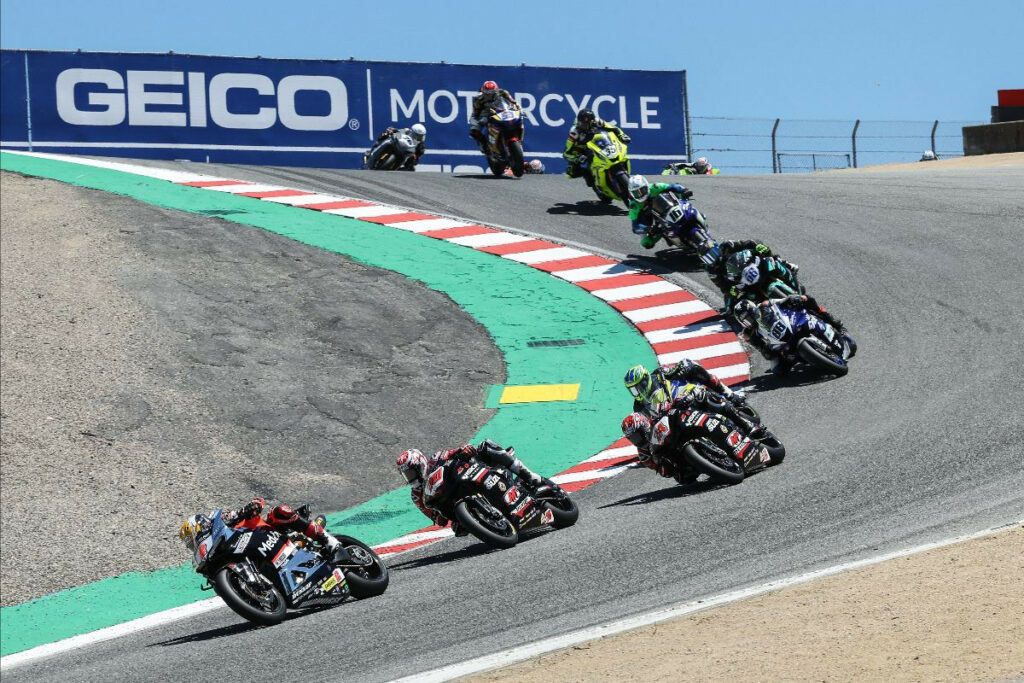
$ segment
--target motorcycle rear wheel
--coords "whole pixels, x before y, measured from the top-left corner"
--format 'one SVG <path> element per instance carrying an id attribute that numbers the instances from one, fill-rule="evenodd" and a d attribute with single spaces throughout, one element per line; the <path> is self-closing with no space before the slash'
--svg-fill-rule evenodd
<path id="1" fill-rule="evenodd" d="M 479 502 L 472 498 L 460 501 L 454 508 L 454 517 L 464 528 L 480 540 L 495 548 L 504 549 L 514 547 L 518 541 L 518 532 L 508 519 L 502 518 L 503 525 L 495 523 L 484 510 L 479 507 Z"/>
<path id="2" fill-rule="evenodd" d="M 707 475 L 713 480 L 726 484 L 737 484 L 743 481 L 745 474 L 743 464 L 735 459 L 710 445 L 702 440 L 687 442 L 682 449 L 682 454 L 684 458 L 692 467 Z"/>
<path id="3" fill-rule="evenodd" d="M 389 572 L 387 567 L 376 553 L 369 546 L 354 538 L 346 535 L 332 534 L 342 544 L 355 560 L 372 558 L 372 564 L 366 567 L 358 568 L 343 568 L 344 573 L 352 596 L 357 599 L 362 599 L 378 596 L 384 593 L 389 584 Z"/>
<path id="4" fill-rule="evenodd" d="M 808 363 L 826 372 L 840 376 L 846 375 L 849 370 L 849 366 L 834 354 L 824 348 L 824 344 L 818 340 L 810 337 L 806 337 L 799 342 L 797 349 L 800 356 Z"/>
<path id="5" fill-rule="evenodd" d="M 212 583 L 216 594 L 223 599 L 232 610 L 249 621 L 262 625 L 274 625 L 283 621 L 288 607 L 283 596 L 276 586 L 270 586 L 269 593 L 272 603 L 268 606 L 263 605 L 254 598 L 248 595 L 244 589 L 239 584 L 239 577 L 228 567 L 223 567 L 217 572 Z"/>

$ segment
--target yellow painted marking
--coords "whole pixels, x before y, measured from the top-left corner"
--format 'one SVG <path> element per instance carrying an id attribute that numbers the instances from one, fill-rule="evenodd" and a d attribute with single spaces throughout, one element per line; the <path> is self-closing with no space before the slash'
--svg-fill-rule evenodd
<path id="1" fill-rule="evenodd" d="M 560 401 L 576 401 L 579 392 L 580 384 L 570 384 L 525 385 L 515 386 L 506 386 L 503 391 L 499 400 L 500 404 Z"/>

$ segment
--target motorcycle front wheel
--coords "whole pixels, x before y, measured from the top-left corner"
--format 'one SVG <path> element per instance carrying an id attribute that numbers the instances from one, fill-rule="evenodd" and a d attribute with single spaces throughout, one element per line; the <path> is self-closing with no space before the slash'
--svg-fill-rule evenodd
<path id="1" fill-rule="evenodd" d="M 553 491 L 551 497 L 544 497 L 541 502 L 553 514 L 553 520 L 550 525 L 556 529 L 566 528 L 573 525 L 578 521 L 579 515 L 579 508 L 575 503 L 568 495 L 561 491 Z"/>
<path id="2" fill-rule="evenodd" d="M 524 155 L 521 141 L 515 140 L 508 144 L 509 158 L 509 164 L 515 177 L 520 177 L 525 173 Z"/>
<path id="3" fill-rule="evenodd" d="M 697 440 L 686 443 L 682 449 L 682 455 L 687 462 L 697 470 L 709 476 L 712 480 L 727 484 L 738 484 L 744 480 L 745 472 L 743 464 L 725 452 L 703 440 Z"/>
<path id="4" fill-rule="evenodd" d="M 840 376 L 846 375 L 850 369 L 843 360 L 826 348 L 821 341 L 810 337 L 806 337 L 799 342 L 797 349 L 800 356 L 808 363 L 826 372 Z"/>
<path id="5" fill-rule="evenodd" d="M 518 540 L 518 534 L 514 526 L 502 515 L 498 519 L 493 517 L 490 511 L 486 510 L 478 499 L 471 498 L 460 501 L 454 508 L 454 519 L 467 530 L 480 540 L 493 547 L 502 549 L 514 547 Z"/>
<path id="6" fill-rule="evenodd" d="M 378 596 L 384 593 L 389 584 L 389 572 L 387 567 L 376 553 L 369 546 L 354 538 L 343 535 L 333 534 L 333 537 L 343 545 L 353 560 L 362 566 L 356 567 L 342 567 L 353 598 L 362 599 Z"/>
<path id="7" fill-rule="evenodd" d="M 287 608 L 284 597 L 276 587 L 271 585 L 262 596 L 258 595 L 243 584 L 239 576 L 228 567 L 223 567 L 217 572 L 212 583 L 216 594 L 235 612 L 249 621 L 262 625 L 275 625 L 284 619 Z"/>

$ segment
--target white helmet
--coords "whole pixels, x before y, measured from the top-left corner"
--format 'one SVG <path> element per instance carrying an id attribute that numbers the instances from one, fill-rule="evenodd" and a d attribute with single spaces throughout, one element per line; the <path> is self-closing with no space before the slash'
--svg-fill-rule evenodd
<path id="1" fill-rule="evenodd" d="M 417 142 L 424 142 L 426 135 L 426 129 L 424 125 L 420 123 L 416 123 L 411 127 L 411 131 L 412 135 Z"/>
<path id="2" fill-rule="evenodd" d="M 706 157 L 699 157 L 694 164 L 694 170 L 699 174 L 706 174 L 710 169 L 710 163 Z"/>
<path id="3" fill-rule="evenodd" d="M 630 196 L 636 201 L 641 202 L 645 201 L 649 195 L 650 191 L 650 183 L 643 175 L 634 175 L 629 177 L 628 184 L 628 191 Z"/>

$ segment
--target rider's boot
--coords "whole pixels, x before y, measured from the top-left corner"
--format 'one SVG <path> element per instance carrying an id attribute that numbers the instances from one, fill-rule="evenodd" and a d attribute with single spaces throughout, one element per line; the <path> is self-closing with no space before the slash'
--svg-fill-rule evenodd
<path id="1" fill-rule="evenodd" d="M 539 486 L 545 482 L 544 478 L 532 471 L 517 458 L 509 468 L 510 472 L 516 476 L 520 480 L 534 487 Z"/>

